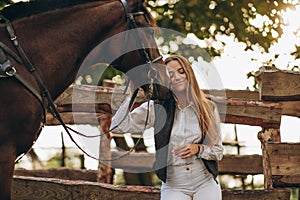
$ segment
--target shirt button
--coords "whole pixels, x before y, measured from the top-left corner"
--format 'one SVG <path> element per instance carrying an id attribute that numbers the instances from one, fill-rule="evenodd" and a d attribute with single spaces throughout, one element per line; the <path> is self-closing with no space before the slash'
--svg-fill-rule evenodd
<path id="1" fill-rule="evenodd" d="M 186 169 L 188 172 L 189 168 L 189 167 L 187 167 Z"/>

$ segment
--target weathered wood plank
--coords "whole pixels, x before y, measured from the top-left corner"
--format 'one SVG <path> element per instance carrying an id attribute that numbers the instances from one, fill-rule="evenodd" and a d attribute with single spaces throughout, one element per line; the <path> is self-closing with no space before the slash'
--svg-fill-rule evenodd
<path id="1" fill-rule="evenodd" d="M 47 200 L 54 199 L 84 199 L 84 191 L 82 186 L 78 184 L 75 184 L 75 181 L 69 181 L 57 179 L 42 178 L 32 177 L 23 177 L 14 177 L 12 199 L 17 200 L 30 199 L 34 200 L 43 199 Z"/>
<path id="2" fill-rule="evenodd" d="M 300 143 L 267 143 L 266 145 L 267 151 L 270 157 L 270 161 L 272 173 L 272 175 L 300 175 L 300 153 L 299 155 L 300 149 Z M 299 178 L 299 182 L 300 184 L 300 180 Z"/>
<path id="3" fill-rule="evenodd" d="M 71 112 L 69 111 L 78 112 L 88 112 L 93 111 L 98 104 L 110 104 L 113 102 L 114 109 L 120 105 L 125 96 L 122 94 L 124 87 L 119 87 L 114 89 L 105 87 L 97 86 L 83 86 L 85 85 L 77 86 L 71 85 L 62 95 L 58 97 L 55 102 L 60 112 Z M 227 89 L 225 90 L 203 90 L 206 94 L 221 97 L 228 99 L 253 100 L 259 101 L 259 91 L 237 90 L 233 90 Z M 294 116 L 300 117 L 300 101 L 289 101 L 287 102 L 282 102 L 283 106 L 283 115 Z M 141 94 L 137 102 L 142 102 L 144 99 Z M 73 95 L 73 90 L 74 86 L 76 89 Z M 78 104 L 74 106 L 70 106 L 73 104 Z"/>
<path id="4" fill-rule="evenodd" d="M 17 176 L 28 176 L 35 177 L 54 178 L 68 180 L 80 180 L 84 181 L 97 182 L 97 171 L 95 170 L 82 170 L 78 169 L 60 168 L 54 168 L 50 169 L 41 169 L 35 170 L 19 169 L 15 169 L 14 171 L 14 175 Z"/>
<path id="5" fill-rule="evenodd" d="M 125 88 L 124 86 L 119 86 L 116 88 L 104 87 L 100 86 L 78 85 L 73 84 L 68 88 L 55 100 L 56 105 L 61 105 L 79 103 L 110 103 L 112 94 L 114 98 L 120 97 L 120 100 L 124 98 L 123 92 Z M 228 89 L 222 90 L 209 90 L 203 89 L 204 93 L 214 96 L 218 96 L 223 97 L 228 99 L 231 98 L 235 98 L 251 100 L 259 100 L 259 91 L 239 90 L 232 90 Z M 141 92 L 138 98 L 138 102 L 144 101 L 144 98 Z"/>
<path id="6" fill-rule="evenodd" d="M 25 200 L 23 199 L 38 200 L 42 199 L 45 200 L 62 199 L 71 200 L 94 199 L 112 199 L 116 200 L 127 199 L 138 200 L 143 199 L 147 200 L 158 199 L 160 198 L 160 190 L 154 187 L 138 186 L 117 186 L 109 184 L 81 181 L 75 181 L 55 179 L 46 178 L 28 177 L 14 177 L 13 190 L 13 200 Z"/>
<path id="7" fill-rule="evenodd" d="M 282 104 L 275 102 L 264 102 L 251 100 L 235 99 L 228 99 L 224 100 L 223 98 L 216 97 L 212 97 L 212 99 L 217 105 L 219 109 L 220 114 L 223 120 L 225 117 L 225 123 L 231 123 L 248 125 L 259 126 L 267 128 L 279 128 L 281 122 Z"/>
<path id="8" fill-rule="evenodd" d="M 30 177 L 23 177 L 14 177 L 13 190 L 13 200 L 21 200 L 26 199 L 37 200 L 44 199 L 42 200 L 62 199 L 71 200 L 94 199 L 107 199 L 122 200 L 126 199 L 137 200 L 141 199 L 146 200 L 160 200 L 160 189 L 156 187 L 142 186 L 118 186 L 109 184 L 80 181 L 73 181 L 54 179 L 50 179 Z M 266 200 L 290 200 L 290 190 L 286 189 L 271 189 L 269 190 L 222 190 L 222 200 L 251 200 L 255 199 Z"/>
<path id="9" fill-rule="evenodd" d="M 223 159 L 219 162 L 219 168 L 220 174 L 262 174 L 262 159 L 260 155 L 224 155 Z M 117 168 L 123 168 L 129 170 L 143 169 L 147 170 L 151 170 L 155 159 L 154 154 L 146 153 L 131 153 L 131 154 L 121 159 L 113 161 L 113 166 Z M 113 152 L 113 157 L 117 157 L 124 154 L 119 152 Z"/>
<path id="10" fill-rule="evenodd" d="M 138 153 L 130 153 L 130 155 L 128 151 L 118 152 L 114 152 L 113 150 L 112 155 L 112 159 L 116 159 L 112 161 L 111 166 L 114 168 L 119 168 L 123 169 L 128 172 L 133 172 L 142 171 L 146 172 L 148 171 L 152 171 L 152 167 L 155 160 L 155 157 L 153 153 L 142 153 L 144 152 Z"/>
<path id="11" fill-rule="evenodd" d="M 285 101 L 287 102 L 282 102 L 283 106 L 282 115 L 298 117 L 300 118 L 300 101 Z"/>
<path id="12" fill-rule="evenodd" d="M 56 105 L 61 106 L 61 105 L 76 104 L 111 104 L 115 102 L 117 106 L 121 103 L 125 96 L 123 92 L 125 88 L 124 86 L 119 86 L 116 88 L 111 88 L 99 86 L 79 85 L 72 85 L 64 91 L 64 93 L 59 96 L 55 101 Z M 259 95 L 258 91 L 238 90 L 231 90 L 227 89 L 225 90 L 203 90 L 207 95 L 214 96 L 218 96 L 223 98 L 230 99 L 235 98 L 233 99 L 252 100 L 259 100 Z M 144 97 L 142 92 L 140 92 L 137 98 L 137 102 L 141 102 L 145 101 L 145 97 Z M 128 93 L 125 94 L 128 95 Z"/>
<path id="13" fill-rule="evenodd" d="M 227 90 L 202 90 L 207 94 L 224 97 L 224 91 L 225 91 L 227 100 L 228 99 L 233 99 L 250 100 L 254 100 L 259 101 L 260 99 L 259 95 L 259 91 L 239 90 L 235 90 L 225 89 Z M 282 115 L 291 116 L 300 117 L 300 101 L 283 101 L 281 102 L 283 106 Z"/>
<path id="14" fill-rule="evenodd" d="M 83 124 L 100 125 L 100 121 L 99 120 L 101 117 L 101 113 L 94 113 L 74 112 L 66 112 L 60 114 L 62 119 L 63 120 L 65 124 Z M 57 119 L 53 117 L 53 115 L 49 113 L 47 113 L 46 118 L 46 125 L 61 125 Z"/>
<path id="15" fill-rule="evenodd" d="M 281 175 L 275 176 L 277 175 L 272 176 L 273 186 L 276 187 L 298 187 L 299 189 L 300 185 L 300 175 L 298 174 L 296 175 L 287 175 L 283 176 Z"/>
<path id="16" fill-rule="evenodd" d="M 84 124 L 99 125 L 101 120 L 107 120 L 107 116 L 111 117 L 112 111 L 110 105 L 106 104 L 77 104 L 73 105 L 67 104 L 63 106 L 58 106 L 58 110 L 65 124 Z M 60 125 L 59 121 L 50 113 L 46 113 L 46 125 Z"/>
<path id="17" fill-rule="evenodd" d="M 262 168 L 262 159 L 261 155 L 224 155 L 223 159 L 219 163 L 219 170 L 220 174 L 237 174 L 241 175 L 246 174 L 250 174 L 254 175 L 263 173 Z M 75 180 L 96 181 L 97 177 L 96 171 L 92 170 L 78 170 L 62 168 L 56 169 L 34 170 L 15 169 L 14 174 L 18 176 L 29 176 L 38 177 L 57 178 L 71 180 Z M 154 154 L 150 153 L 144 153 L 132 153 L 125 157 L 121 159 L 116 160 L 112 162 L 112 167 L 124 169 L 135 170 L 141 169 L 147 171 L 151 171 L 155 159 Z M 112 157 L 113 159 L 126 153 L 119 152 L 113 152 Z"/>
<path id="18" fill-rule="evenodd" d="M 219 173 L 222 174 L 237 174 L 241 175 L 246 174 L 244 175 L 251 174 L 253 175 L 258 174 L 263 174 L 262 160 L 262 156 L 260 155 L 224 155 L 223 159 L 219 162 Z"/>
<path id="19" fill-rule="evenodd" d="M 224 155 L 223 159 L 219 163 L 219 170 L 220 174 L 262 174 L 262 157 L 259 155 Z M 63 168 L 58 169 L 38 170 L 20 170 L 22 169 L 15 170 L 15 175 L 20 175 L 40 177 L 57 178 L 73 180 L 82 180 L 93 181 L 97 177 L 93 177 L 95 173 L 94 171 L 76 170 L 71 170 Z M 131 153 L 123 158 L 112 161 L 112 168 L 118 168 L 125 169 L 129 171 L 135 171 L 140 170 L 151 171 L 155 158 L 154 153 L 145 153 L 142 152 L 138 153 Z M 126 151 L 124 152 L 112 152 L 112 159 L 117 158 L 127 153 Z"/>
<path id="20" fill-rule="evenodd" d="M 259 155 L 224 155 L 223 159 L 219 163 L 219 170 L 220 174 L 263 174 L 262 167 L 262 157 Z M 152 168 L 155 158 L 153 153 L 132 153 L 120 159 L 117 159 L 112 162 L 112 167 L 117 168 L 125 169 L 129 171 L 146 170 L 144 171 L 152 170 Z M 112 152 L 112 158 L 117 158 L 121 156 L 126 154 L 128 152 Z"/>
<path id="21" fill-rule="evenodd" d="M 113 88 L 97 86 L 81 85 L 76 85 L 72 84 L 54 101 L 58 105 L 70 104 L 91 103 L 104 103 L 111 104 L 111 98 L 113 90 Z"/>
<path id="22" fill-rule="evenodd" d="M 219 90 L 210 90 L 204 89 L 203 92 L 208 95 L 215 96 L 224 97 L 222 98 L 231 99 L 236 99 L 253 100 L 259 100 L 259 93 L 258 91 L 242 90 L 233 90 L 229 89 Z"/>
<path id="23" fill-rule="evenodd" d="M 290 200 L 290 190 L 286 189 L 269 189 L 267 190 L 222 190 L 222 200 L 251 200 L 255 199 L 264 200 Z"/>
<path id="24" fill-rule="evenodd" d="M 257 101 L 258 96 L 258 92 L 237 90 L 238 91 L 230 90 L 205 90 L 206 93 L 210 95 L 221 95 L 219 96 L 211 96 L 212 100 L 217 103 L 221 116 L 225 119 L 225 123 L 233 123 L 258 126 L 269 128 L 279 128 L 283 108 L 282 104 L 274 102 L 265 102 Z M 110 88 L 106 89 L 102 87 L 94 86 L 75 86 L 73 85 L 66 90 L 63 95 L 56 100 L 60 112 L 85 112 L 88 114 L 77 114 L 83 116 L 78 118 L 83 120 L 83 122 L 78 121 L 78 123 L 86 123 L 90 117 L 88 113 L 97 112 L 101 109 L 101 105 L 109 104 L 114 111 L 121 103 L 125 96 L 123 93 L 124 87 L 117 87 L 114 91 Z M 285 113 L 297 115 L 289 105 L 290 104 L 285 104 Z M 48 116 L 48 125 L 52 124 L 57 125 L 57 121 Z M 67 123 L 71 123 L 74 121 L 70 115 L 66 114 L 70 116 L 63 117 L 67 120 Z M 138 102 L 143 102 L 145 99 L 142 93 L 139 93 L 139 98 Z M 91 123 L 98 124 L 95 120 Z M 295 107 L 295 104 L 290 105 Z"/>
<path id="25" fill-rule="evenodd" d="M 291 101 L 300 100 L 300 73 L 292 71 L 275 69 L 268 70 L 264 68 L 261 68 L 259 72 L 257 72 L 257 74 L 256 78 L 258 81 L 259 88 L 260 94 L 260 98 L 261 100 L 270 101 Z"/>
<path id="26" fill-rule="evenodd" d="M 213 99 L 216 103 L 219 109 L 220 114 L 225 119 L 225 123 L 232 123 L 250 125 L 259 126 L 267 128 L 279 128 L 281 120 L 282 104 L 278 103 L 265 102 L 246 100 L 237 99 L 233 99 L 223 100 L 225 99 L 215 97 Z M 89 106 L 85 104 L 84 105 L 78 106 L 76 112 L 66 112 L 72 110 L 68 104 L 65 109 L 61 106 L 58 108 L 62 111 L 61 115 L 65 123 L 70 124 L 76 123 L 79 124 L 93 124 L 97 125 L 99 116 L 101 116 L 96 112 L 102 112 L 103 108 L 105 104 Z M 59 125 L 58 121 L 54 119 L 52 115 L 48 114 L 47 115 L 46 125 Z M 87 112 L 79 112 L 84 110 L 85 108 Z M 105 109 L 109 112 L 111 110 Z M 87 111 L 91 111 L 90 113 Z"/>
<path id="27" fill-rule="evenodd" d="M 68 88 L 55 100 L 55 104 L 59 106 L 61 105 L 72 104 L 107 104 L 111 105 L 112 109 L 115 109 L 120 106 L 120 105 L 125 97 L 129 94 L 128 91 L 124 95 L 125 86 L 119 86 L 115 88 L 105 87 L 99 86 L 79 85 L 75 85 L 73 84 Z M 145 101 L 145 97 L 141 91 L 140 90 L 136 98 L 136 102 L 139 103 Z"/>
<path id="28" fill-rule="evenodd" d="M 91 113 L 95 112 L 100 113 L 106 112 L 104 113 L 112 113 L 112 110 L 109 104 L 103 103 L 93 104 L 81 103 L 79 104 L 66 104 L 57 106 L 57 108 L 60 113 L 69 112 L 80 112 Z"/>
<path id="29" fill-rule="evenodd" d="M 269 159 L 272 177 L 273 185 L 276 187 L 300 187 L 300 154 L 299 156 L 300 148 L 300 143 L 266 143 L 266 149 L 270 159 Z"/>

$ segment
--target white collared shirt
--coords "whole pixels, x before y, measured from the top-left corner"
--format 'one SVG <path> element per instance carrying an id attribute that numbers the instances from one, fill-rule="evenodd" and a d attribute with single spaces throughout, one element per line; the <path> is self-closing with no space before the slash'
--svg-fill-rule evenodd
<path id="1" fill-rule="evenodd" d="M 202 135 L 198 120 L 193 106 L 191 104 L 184 108 L 176 107 L 174 119 L 173 126 L 171 133 L 169 145 L 169 150 L 168 165 L 178 165 L 186 163 L 190 163 L 199 157 L 209 160 L 221 160 L 223 156 L 223 149 L 221 135 L 216 142 L 216 144 L 211 147 L 205 144 L 205 139 L 203 142 L 203 151 L 199 155 L 190 157 L 186 159 L 182 159 L 173 155 L 172 150 L 176 147 L 180 145 L 191 143 L 198 143 L 201 141 Z M 147 122 L 146 129 L 154 126 L 155 117 L 154 108 L 154 101 L 145 102 L 137 108 L 132 111 L 126 115 L 130 99 L 131 98 L 127 97 L 114 116 L 112 120 L 111 127 L 112 128 L 118 125 L 112 132 L 129 133 L 136 133 L 140 134 L 144 132 L 146 118 L 149 106 L 148 124 Z M 166 120 L 166 115 L 161 115 L 159 120 Z M 220 116 L 216 108 L 214 112 L 216 116 Z M 219 124 L 219 121 L 215 122 Z M 122 121 L 121 125 L 119 123 Z"/>

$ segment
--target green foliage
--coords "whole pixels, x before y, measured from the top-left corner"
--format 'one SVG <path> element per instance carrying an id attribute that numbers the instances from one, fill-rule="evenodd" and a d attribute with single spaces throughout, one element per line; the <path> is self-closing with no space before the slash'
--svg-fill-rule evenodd
<path id="1" fill-rule="evenodd" d="M 79 82 L 80 82 L 80 84 L 92 85 L 96 85 L 100 86 L 103 84 L 103 80 L 105 79 L 109 79 L 111 80 L 114 76 L 119 75 L 123 76 L 123 73 L 113 67 L 106 64 L 100 63 L 102 64 L 96 64 L 90 67 L 83 72 L 81 72 L 79 77 L 78 77 L 76 81 Z"/>
<path id="2" fill-rule="evenodd" d="M 1 0 L 0 3 L 0 9 L 1 9 L 7 5 L 9 4 L 13 4 L 13 1 L 11 0 Z"/>
<path id="3" fill-rule="evenodd" d="M 97 85 L 103 85 L 103 80 L 105 79 L 109 79 L 111 80 L 114 76 L 119 75 L 121 75 L 122 77 L 123 73 L 122 72 L 118 70 L 111 66 L 108 66 L 103 73 Z"/>
<path id="4" fill-rule="evenodd" d="M 299 189 L 297 188 L 290 188 L 291 192 L 291 200 L 298 200 L 299 198 L 298 197 L 299 193 Z"/>
<path id="5" fill-rule="evenodd" d="M 47 162 L 45 167 L 49 169 L 52 168 L 57 168 L 62 167 L 61 165 L 62 161 L 62 157 L 60 153 L 57 153 L 57 154 L 50 158 Z M 72 155 L 72 157 L 67 157 L 65 158 L 65 162 L 66 166 L 64 167 L 71 168 L 77 168 L 75 167 L 76 165 L 76 157 L 79 157 L 75 155 Z"/>
<path id="6" fill-rule="evenodd" d="M 247 44 L 247 49 L 252 49 L 254 45 L 259 45 L 265 52 L 276 39 L 282 34 L 281 24 L 283 24 L 283 20 L 280 13 L 288 7 L 294 8 L 293 7 L 292 1 L 280 1 L 258 0 L 245 0 L 247 1 L 236 0 L 169 0 L 168 3 L 163 4 L 158 0 L 149 0 L 147 3 L 151 10 L 157 14 L 156 18 L 159 26 L 162 27 L 178 31 L 184 34 L 193 33 L 200 39 L 206 39 L 210 38 L 217 41 L 217 36 L 222 34 L 235 36 L 236 39 Z M 221 51 L 220 50 L 208 45 L 206 50 L 213 56 L 220 55 Z M 255 18 L 263 16 L 268 20 L 259 24 L 259 26 L 252 23 Z M 297 52 L 298 56 L 300 52 L 298 48 Z"/>

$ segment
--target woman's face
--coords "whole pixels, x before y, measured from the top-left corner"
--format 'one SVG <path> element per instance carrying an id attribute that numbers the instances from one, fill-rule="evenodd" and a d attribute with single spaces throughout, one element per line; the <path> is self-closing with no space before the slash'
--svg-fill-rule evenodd
<path id="1" fill-rule="evenodd" d="M 174 93 L 181 93 L 185 92 L 188 86 L 187 76 L 186 75 L 185 71 L 178 61 L 176 60 L 172 60 L 167 63 L 167 68 L 170 78 L 172 89 Z"/>

